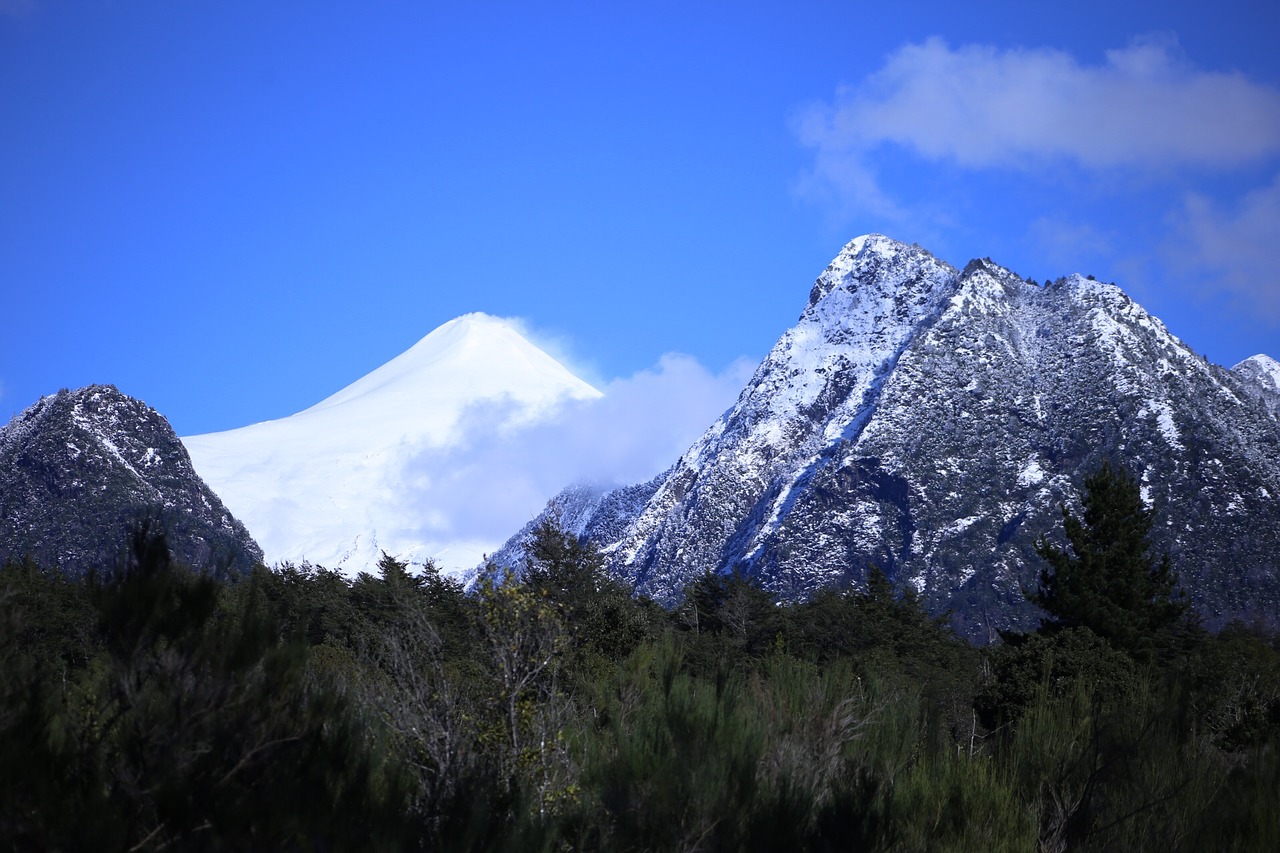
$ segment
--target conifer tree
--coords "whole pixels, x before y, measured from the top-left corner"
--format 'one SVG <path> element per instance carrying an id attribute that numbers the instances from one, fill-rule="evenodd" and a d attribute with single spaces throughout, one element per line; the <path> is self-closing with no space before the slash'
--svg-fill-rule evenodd
<path id="1" fill-rule="evenodd" d="M 1085 480 L 1084 513 L 1082 520 L 1062 506 L 1064 531 L 1071 549 L 1060 548 L 1042 537 L 1036 543 L 1036 551 L 1049 565 L 1040 574 L 1040 589 L 1029 598 L 1047 612 L 1041 631 L 1050 633 L 1062 628 L 1085 627 L 1137 658 L 1147 658 L 1158 635 L 1178 622 L 1187 605 L 1174 594 L 1178 579 L 1166 554 L 1155 558 L 1148 538 L 1154 519 L 1142 500 L 1138 483 L 1125 471 L 1106 462 Z"/>
<path id="2" fill-rule="evenodd" d="M 647 613 L 633 600 L 629 587 L 609 575 L 605 568 L 605 560 L 593 544 L 563 529 L 557 518 L 551 517 L 541 522 L 534 531 L 529 543 L 523 580 L 526 585 L 541 592 L 554 606 L 571 635 L 575 650 L 573 668 L 579 669 L 590 664 L 584 658 L 598 656 L 615 662 L 628 655 L 646 635 L 648 628 Z"/>

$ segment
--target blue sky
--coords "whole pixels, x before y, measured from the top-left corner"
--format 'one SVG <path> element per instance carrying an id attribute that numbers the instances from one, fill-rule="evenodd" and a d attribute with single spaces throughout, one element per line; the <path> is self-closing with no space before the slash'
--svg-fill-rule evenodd
<path id="1" fill-rule="evenodd" d="M 158 408 L 182 435 L 230 428 L 299 411 L 395 356 L 439 324 L 470 310 L 520 318 L 590 380 L 602 384 L 652 372 L 665 352 L 687 353 L 709 376 L 739 376 L 742 356 L 756 362 L 803 309 L 811 282 L 848 239 L 871 230 L 923 245 L 957 266 L 984 255 L 1038 281 L 1077 271 L 1120 284 L 1196 350 L 1225 365 L 1262 350 L 1280 358 L 1280 16 L 1275 3 L 629 3 L 244 2 L 225 0 L 0 0 L 0 396 L 4 420 L 57 388 L 106 381 Z"/>

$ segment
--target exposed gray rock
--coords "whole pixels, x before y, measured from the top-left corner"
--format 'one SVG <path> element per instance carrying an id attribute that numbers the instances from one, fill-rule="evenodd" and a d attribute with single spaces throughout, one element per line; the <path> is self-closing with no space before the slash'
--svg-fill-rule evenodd
<path id="1" fill-rule="evenodd" d="M 1246 380 L 1246 390 L 1260 399 L 1273 416 L 1280 417 L 1280 362 L 1264 354 L 1258 354 L 1242 361 L 1232 368 L 1232 372 Z"/>
<path id="2" fill-rule="evenodd" d="M 245 572 L 262 561 L 262 553 L 242 525 L 195 473 L 187 452 L 165 418 L 141 402 L 120 393 L 114 386 L 95 385 L 44 397 L 0 430 L 0 560 L 30 557 L 42 565 L 54 566 L 71 575 L 81 575 L 92 569 L 107 573 L 115 569 L 134 525 L 144 518 L 161 522 L 174 558 L 188 565 L 223 576 Z"/>
<path id="3" fill-rule="evenodd" d="M 658 482 L 642 505 L 596 494 L 592 511 L 575 513 L 568 528 L 592 540 L 608 554 L 612 570 L 658 600 L 674 602 L 687 582 L 706 571 L 746 571 L 784 599 L 800 598 L 831 583 L 861 586 L 872 562 L 899 584 L 912 584 L 935 612 L 951 610 L 956 625 L 974 639 L 987 639 L 995 628 L 1033 625 L 1036 614 L 1023 595 L 1041 568 L 1033 544 L 1040 534 L 1059 535 L 1062 503 L 1074 506 L 1084 477 L 1110 458 L 1141 480 L 1143 495 L 1157 515 L 1156 545 L 1169 551 L 1196 608 L 1213 627 L 1239 617 L 1280 627 L 1280 430 L 1265 384 L 1245 366 L 1229 371 L 1199 357 L 1117 287 L 1073 275 L 1043 287 L 983 259 L 956 270 L 921 249 L 872 234 L 851 242 L 819 278 L 798 324 L 782 336 L 733 407 Z"/>

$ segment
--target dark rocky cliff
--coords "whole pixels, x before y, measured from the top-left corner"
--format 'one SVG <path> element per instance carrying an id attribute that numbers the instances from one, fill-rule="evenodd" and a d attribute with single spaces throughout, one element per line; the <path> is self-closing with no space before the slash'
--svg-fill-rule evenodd
<path id="1" fill-rule="evenodd" d="M 44 397 L 0 430 L 0 560 L 28 557 L 73 575 L 115 569 L 134 525 L 145 519 L 161 524 L 175 559 L 201 570 L 228 575 L 243 573 L 262 560 L 262 553 L 245 529 L 195 473 L 186 450 L 164 417 L 138 400 L 126 396 L 112 386 L 96 385 Z"/>

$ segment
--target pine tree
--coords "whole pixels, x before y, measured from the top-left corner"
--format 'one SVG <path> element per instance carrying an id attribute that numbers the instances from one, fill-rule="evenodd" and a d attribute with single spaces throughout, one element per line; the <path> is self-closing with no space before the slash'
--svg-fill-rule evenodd
<path id="1" fill-rule="evenodd" d="M 1060 548 L 1041 537 L 1036 544 L 1037 553 L 1050 565 L 1040 573 L 1040 589 L 1029 598 L 1047 612 L 1041 630 L 1048 633 L 1062 628 L 1085 627 L 1137 658 L 1148 657 L 1158 635 L 1178 622 L 1187 606 L 1175 593 L 1178 579 L 1166 554 L 1155 558 L 1148 538 L 1154 519 L 1142 500 L 1138 484 L 1128 473 L 1105 462 L 1100 469 L 1086 479 L 1083 521 L 1063 507 L 1064 530 L 1071 550 Z"/>
<path id="2" fill-rule="evenodd" d="M 528 546 L 523 582 L 530 588 L 538 590 L 553 605 L 569 632 L 574 650 L 570 667 L 576 671 L 595 669 L 591 658 L 597 657 L 616 662 L 627 656 L 648 634 L 649 616 L 644 607 L 632 598 L 630 587 L 607 573 L 604 558 L 593 544 L 563 529 L 558 520 L 553 517 L 542 521 L 534 531 Z"/>

